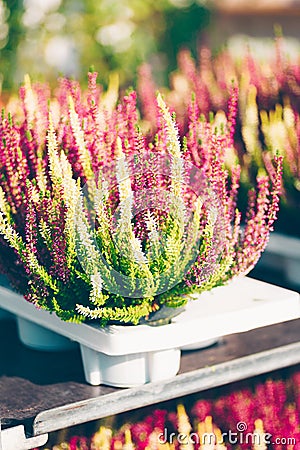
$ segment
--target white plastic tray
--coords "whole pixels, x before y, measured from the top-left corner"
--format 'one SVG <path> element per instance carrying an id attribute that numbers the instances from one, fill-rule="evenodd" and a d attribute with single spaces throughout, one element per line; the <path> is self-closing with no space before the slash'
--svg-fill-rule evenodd
<path id="1" fill-rule="evenodd" d="M 246 277 L 238 279 L 228 285 L 203 294 L 195 301 L 190 302 L 183 313 L 173 319 L 171 324 L 158 327 L 152 327 L 148 325 L 130 326 L 110 326 L 103 329 L 96 325 L 80 324 L 63 322 L 55 315 L 43 310 L 38 310 L 19 295 L 4 287 L 0 287 L 0 307 L 16 315 L 18 319 L 20 338 L 25 344 L 35 348 L 46 349 L 65 347 L 70 344 L 70 340 L 79 343 L 87 382 L 94 385 L 105 384 L 116 386 L 132 386 L 171 377 L 178 372 L 180 361 L 180 350 L 187 346 L 200 347 L 203 342 L 226 335 L 245 331 L 293 319 L 300 318 L 299 294 L 282 288 Z M 30 335 L 31 331 L 38 334 Z"/>

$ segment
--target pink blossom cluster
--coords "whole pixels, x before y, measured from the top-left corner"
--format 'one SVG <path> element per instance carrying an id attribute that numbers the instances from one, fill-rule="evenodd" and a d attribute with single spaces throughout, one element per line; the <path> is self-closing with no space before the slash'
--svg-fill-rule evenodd
<path id="1" fill-rule="evenodd" d="M 292 60 L 286 53 L 284 48 L 285 44 L 283 37 L 277 37 L 274 41 L 273 56 L 262 61 L 245 45 L 244 53 L 238 57 L 233 56 L 228 48 L 221 49 L 214 57 L 210 48 L 206 46 L 200 46 L 196 60 L 188 49 L 182 49 L 177 55 L 177 70 L 170 75 L 170 87 L 166 91 L 167 100 L 172 110 L 176 111 L 177 119 L 182 133 L 187 129 L 187 112 L 189 103 L 193 95 L 200 111 L 207 116 L 211 111 L 216 112 L 220 110 L 227 111 L 230 87 L 233 81 L 240 87 L 240 106 L 243 113 L 250 86 L 254 86 L 257 91 L 257 101 L 259 109 L 267 110 L 274 109 L 277 103 L 282 104 L 288 97 L 295 111 L 299 111 L 300 103 L 300 57 Z M 156 85 L 152 76 L 150 65 L 144 64 L 139 69 L 138 91 L 144 118 L 150 123 L 154 125 L 156 112 L 155 101 L 155 90 L 162 87 Z"/>
<path id="2" fill-rule="evenodd" d="M 281 37 L 277 37 L 272 48 L 272 56 L 266 57 L 263 61 L 246 47 L 240 57 L 234 56 L 226 47 L 213 57 L 209 47 L 201 47 L 196 60 L 186 48 L 178 53 L 178 69 L 170 77 L 170 87 L 165 90 L 166 98 L 171 110 L 175 111 L 181 135 L 185 135 L 189 128 L 189 106 L 192 98 L 196 104 L 199 112 L 208 118 L 212 112 L 225 111 L 230 116 L 232 89 L 239 89 L 238 112 L 232 125 L 232 135 L 235 141 L 234 149 L 241 166 L 243 187 L 248 188 L 259 172 L 266 167 L 268 171 L 273 171 L 270 161 L 277 152 L 283 156 L 284 162 L 281 209 L 277 229 L 288 234 L 299 236 L 300 225 L 298 211 L 300 203 L 299 189 L 300 181 L 300 134 L 299 119 L 300 97 L 300 56 L 289 57 L 285 49 L 285 40 Z M 138 91 L 144 118 L 151 130 L 155 130 L 156 105 L 155 100 L 156 86 L 149 66 L 143 65 L 140 69 L 140 75 L 138 83 Z M 243 209 L 243 199 L 239 198 L 238 206 Z M 232 161 L 229 157 L 225 162 L 229 167 Z"/>

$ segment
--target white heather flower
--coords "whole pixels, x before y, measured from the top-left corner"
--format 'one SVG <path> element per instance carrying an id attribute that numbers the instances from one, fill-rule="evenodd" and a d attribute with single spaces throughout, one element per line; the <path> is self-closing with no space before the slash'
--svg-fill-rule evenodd
<path id="1" fill-rule="evenodd" d="M 149 210 L 147 210 L 146 222 L 146 226 L 148 231 L 148 240 L 149 244 L 147 254 L 148 259 L 149 263 L 154 262 L 152 261 L 157 261 L 160 255 L 160 237 L 157 228 L 157 224 L 155 219 L 151 214 Z"/>
<path id="2" fill-rule="evenodd" d="M 49 168 L 50 176 L 55 186 L 59 180 L 63 178 L 61 166 L 59 159 L 57 148 L 58 148 L 56 136 L 53 124 L 51 113 L 49 113 L 49 125 L 47 135 L 48 148 Z"/>
<path id="3" fill-rule="evenodd" d="M 129 197 L 128 196 L 125 200 L 120 203 L 120 216 L 118 224 L 118 227 L 121 232 L 126 232 L 132 231 L 132 225 L 131 221 L 132 215 L 132 210 L 133 196 Z"/>
<path id="4" fill-rule="evenodd" d="M 159 240 L 159 235 L 157 229 L 157 225 L 156 221 L 151 214 L 149 210 L 147 210 L 147 214 L 146 223 L 147 229 L 149 232 L 149 241 L 157 243 Z"/>
<path id="5" fill-rule="evenodd" d="M 182 436 L 186 436 L 186 439 L 181 447 L 187 450 L 193 450 L 194 447 L 189 437 L 190 437 L 190 433 L 192 429 L 188 416 L 183 405 L 179 404 L 177 408 L 178 432 L 182 434 Z"/>
<path id="6" fill-rule="evenodd" d="M 216 222 L 218 217 L 218 211 L 216 207 L 212 207 L 209 211 L 208 216 L 208 221 L 212 224 L 210 225 L 215 225 Z"/>
<path id="7" fill-rule="evenodd" d="M 105 186 L 104 189 L 96 189 L 95 191 L 94 200 L 94 204 L 95 210 L 99 225 L 100 231 L 104 232 L 110 228 L 110 225 L 105 208 L 105 201 L 106 195 Z"/>
<path id="8" fill-rule="evenodd" d="M 3 236 L 9 243 L 11 246 L 17 250 L 21 249 L 20 248 L 21 243 L 21 239 L 19 235 L 18 234 L 9 223 L 4 211 L 2 210 L 0 205 L 0 232 Z"/>
<path id="9" fill-rule="evenodd" d="M 177 127 L 173 120 L 167 107 L 160 94 L 157 95 L 157 103 L 163 115 L 167 133 L 167 149 L 171 156 L 171 184 L 170 191 L 172 198 L 173 207 L 172 215 L 174 215 L 174 220 L 178 221 L 179 229 L 183 235 L 186 211 L 185 206 L 181 199 L 182 199 L 184 180 L 184 165 Z"/>
<path id="10" fill-rule="evenodd" d="M 126 243 L 130 252 L 133 256 L 135 262 L 143 265 L 147 264 L 147 259 L 142 249 L 142 246 L 140 241 L 134 234 L 132 223 L 131 224 L 132 215 L 133 195 L 131 185 L 130 175 L 127 162 L 124 154 L 122 150 L 122 143 L 120 138 L 118 136 L 117 140 L 116 155 L 117 159 L 116 166 L 116 177 L 118 182 L 118 186 L 120 201 L 120 217 L 118 225 L 118 230 L 121 234 L 122 240 L 122 244 L 124 244 L 124 235 L 126 238 Z"/>
<path id="11" fill-rule="evenodd" d="M 84 137 L 84 133 L 81 127 L 79 118 L 75 110 L 74 102 L 72 98 L 73 97 L 69 97 L 69 105 L 70 121 L 73 133 L 76 143 L 78 147 L 80 157 L 80 161 L 82 165 L 84 173 L 87 179 L 93 179 L 94 176 L 91 164 L 91 160 L 90 155 L 85 143 Z"/>
<path id="12" fill-rule="evenodd" d="M 165 122 L 168 135 L 168 150 L 171 155 L 176 158 L 181 158 L 181 149 L 178 135 L 178 131 L 176 126 L 173 121 L 168 109 L 163 99 L 162 98 L 161 94 L 157 94 L 157 102 L 160 109 L 162 113 Z"/>
<path id="13" fill-rule="evenodd" d="M 196 201 L 195 203 L 194 220 L 198 223 L 200 219 L 200 215 L 203 205 L 203 201 L 201 197 L 199 196 Z"/>
<path id="14" fill-rule="evenodd" d="M 184 180 L 184 163 L 182 158 L 180 157 L 181 158 L 176 157 L 176 158 L 172 157 L 171 172 L 171 191 L 175 197 L 181 197 L 182 193 L 182 187 Z"/>
<path id="15" fill-rule="evenodd" d="M 83 210 L 83 202 L 82 197 L 78 203 L 75 216 L 76 229 L 79 237 L 78 242 L 79 247 L 81 251 L 82 262 L 84 263 L 84 269 L 89 276 L 93 275 L 95 272 L 95 270 L 98 266 L 98 261 L 100 260 L 101 256 L 94 244 L 93 239 L 87 225 Z"/>
<path id="16" fill-rule="evenodd" d="M 116 176 L 117 180 L 120 199 L 120 204 L 128 198 L 132 198 L 132 194 L 131 185 L 130 175 L 127 162 L 124 154 L 122 148 L 122 143 L 120 137 L 117 137 L 116 146 L 116 159 L 117 157 L 116 166 Z"/>
<path id="17" fill-rule="evenodd" d="M 36 175 L 37 182 L 38 188 L 39 186 L 40 191 L 45 192 L 47 188 L 47 181 L 45 173 L 45 167 L 44 169 L 42 160 L 39 160 L 37 163 L 37 177 Z"/>
<path id="18" fill-rule="evenodd" d="M 295 125 L 295 115 L 293 110 L 290 105 L 286 105 L 283 110 L 283 114 L 284 122 L 288 129 L 294 129 Z"/>
<path id="19" fill-rule="evenodd" d="M 88 317 L 90 314 L 90 308 L 84 306 L 80 304 L 76 304 L 76 311 L 81 315 L 85 317 Z"/>
<path id="20" fill-rule="evenodd" d="M 25 92 L 25 96 L 24 100 L 28 121 L 29 127 L 31 128 L 34 122 L 34 113 L 37 108 L 37 100 L 35 94 L 32 89 L 31 85 L 31 81 L 29 75 L 25 73 L 24 80 Z"/>
<path id="21" fill-rule="evenodd" d="M 203 201 L 199 195 L 195 203 L 195 209 L 192 221 L 188 229 L 187 236 L 185 243 L 185 249 L 183 257 L 181 260 L 181 267 L 184 271 L 186 266 L 193 257 L 193 254 L 196 250 L 196 245 L 198 240 L 199 234 L 200 216 L 203 204 Z"/>
<path id="22" fill-rule="evenodd" d="M 265 450 L 267 449 L 266 438 L 267 435 L 264 431 L 263 423 L 261 419 L 257 419 L 256 421 L 255 419 L 255 429 L 253 434 L 254 438 L 253 450 Z"/>
<path id="23" fill-rule="evenodd" d="M 51 231 L 49 227 L 46 222 L 42 219 L 41 219 L 39 223 L 39 231 L 46 244 L 48 249 L 50 250 L 52 247 Z"/>
<path id="24" fill-rule="evenodd" d="M 140 240 L 134 236 L 133 232 L 132 234 L 132 238 L 130 243 L 131 243 L 135 261 L 139 264 L 147 264 L 147 259 L 142 249 L 142 246 Z"/>
<path id="25" fill-rule="evenodd" d="M 167 107 L 160 94 L 158 94 L 157 98 L 157 102 L 160 109 L 163 115 L 166 127 L 167 135 L 167 147 L 170 154 L 172 158 L 171 165 L 171 192 L 176 196 L 181 196 L 182 192 L 182 186 L 184 179 L 184 162 L 182 158 L 182 154 L 181 149 L 177 127 L 173 120 Z"/>
<path id="26" fill-rule="evenodd" d="M 91 276 L 91 280 L 93 288 L 94 288 L 95 292 L 101 292 L 102 290 L 102 280 L 101 276 L 99 272 L 96 272 L 95 274 Z"/>
<path id="27" fill-rule="evenodd" d="M 104 202 L 105 200 L 106 202 L 109 196 L 109 185 L 107 181 L 106 180 L 102 180 L 101 187 L 102 194 Z"/>
<path id="28" fill-rule="evenodd" d="M 7 201 L 6 202 L 5 194 L 1 186 L 0 187 L 0 209 L 6 217 L 9 217 L 10 213 L 10 207 Z"/>
<path id="29" fill-rule="evenodd" d="M 67 262 L 69 268 L 72 263 L 73 257 L 75 256 L 76 238 L 76 209 L 81 196 L 80 181 L 78 178 L 77 183 L 73 178 L 72 168 L 68 160 L 66 155 L 62 152 L 60 155 L 59 160 L 60 172 L 62 177 L 61 181 L 63 189 L 63 195 L 66 205 L 66 211 L 65 230 L 68 236 L 68 244 L 69 250 L 67 254 Z"/>
<path id="30" fill-rule="evenodd" d="M 63 152 L 60 153 L 59 159 L 62 176 L 63 179 L 66 180 L 70 180 L 73 178 L 73 174 L 72 167 L 65 153 Z"/>
<path id="31" fill-rule="evenodd" d="M 95 274 L 91 276 L 92 289 L 91 290 L 90 295 L 89 297 L 91 302 L 98 305 L 99 307 L 99 299 L 103 300 L 103 304 L 105 301 L 105 297 L 103 297 L 102 292 L 102 280 L 101 276 L 99 272 L 96 272 Z"/>

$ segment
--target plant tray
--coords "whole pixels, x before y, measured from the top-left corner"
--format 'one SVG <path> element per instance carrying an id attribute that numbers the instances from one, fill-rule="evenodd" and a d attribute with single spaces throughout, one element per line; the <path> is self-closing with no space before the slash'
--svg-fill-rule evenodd
<path id="1" fill-rule="evenodd" d="M 226 286 L 195 296 L 196 301 L 191 300 L 183 313 L 174 318 L 170 324 L 154 327 L 149 325 L 127 326 L 114 325 L 102 328 L 94 324 L 75 324 L 61 321 L 56 315 L 44 310 L 37 309 L 18 294 L 4 287 L 0 287 L 0 307 L 14 315 L 17 320 L 20 339 L 26 345 L 36 349 L 47 350 L 64 349 L 75 343 L 80 346 L 86 381 L 93 385 L 106 384 L 119 387 L 129 387 L 173 377 L 179 371 L 181 349 L 200 348 L 203 344 L 225 335 L 242 332 L 261 327 L 298 318 L 300 314 L 299 294 L 267 283 L 245 277 L 237 279 Z"/>
<path id="2" fill-rule="evenodd" d="M 285 278 L 294 286 L 300 286 L 300 238 L 292 237 L 274 232 L 271 233 L 269 242 L 259 262 L 259 266 L 269 268 L 275 270 L 283 271 Z"/>

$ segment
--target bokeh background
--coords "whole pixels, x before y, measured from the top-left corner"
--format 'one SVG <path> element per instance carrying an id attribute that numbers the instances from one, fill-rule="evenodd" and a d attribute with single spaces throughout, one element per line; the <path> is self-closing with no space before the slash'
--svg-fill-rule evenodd
<path id="1" fill-rule="evenodd" d="M 133 84 L 137 66 L 144 61 L 151 62 L 157 76 L 163 80 L 167 72 L 175 67 L 177 50 L 183 45 L 191 45 L 195 49 L 198 36 L 209 24 L 211 14 L 207 6 L 200 2 L 185 0 L 160 0 L 156 2 L 148 0 L 5 0 L 0 0 L 0 71 L 3 90 L 15 88 L 23 79 L 25 73 L 30 73 L 32 78 L 52 80 L 61 74 L 73 77 L 84 82 L 88 70 L 92 65 L 99 73 L 101 82 L 105 85 L 109 71 L 118 71 L 121 85 Z"/>
<path id="2" fill-rule="evenodd" d="M 265 57 L 267 53 L 268 41 L 274 36 L 274 25 L 278 24 L 282 27 L 284 35 L 289 39 L 291 52 L 299 50 L 299 34 L 300 2 L 296 0 L 263 0 L 250 2 L 242 0 L 109 0 L 0 0 L 0 83 L 3 91 L 15 90 L 28 72 L 34 80 L 55 81 L 60 74 L 76 78 L 85 84 L 87 72 L 92 65 L 99 73 L 99 79 L 105 87 L 110 72 L 118 71 L 121 86 L 134 85 L 136 78 L 136 69 L 144 61 L 150 63 L 158 85 L 167 84 L 168 75 L 176 66 L 176 55 L 181 47 L 186 46 L 195 54 L 200 41 L 208 41 L 214 52 L 226 45 L 230 45 L 234 51 L 239 51 L 241 40 L 245 34 L 252 38 L 251 45 L 257 46 L 259 52 Z"/>

